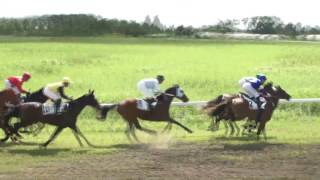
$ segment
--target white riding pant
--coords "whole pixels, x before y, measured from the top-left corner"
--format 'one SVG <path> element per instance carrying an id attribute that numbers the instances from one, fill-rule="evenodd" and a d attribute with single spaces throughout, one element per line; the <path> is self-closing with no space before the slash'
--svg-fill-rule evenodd
<path id="1" fill-rule="evenodd" d="M 56 93 L 51 91 L 50 89 L 46 87 L 46 88 L 43 89 L 43 94 L 49 98 L 54 101 L 58 101 L 56 100 L 61 99 L 61 96 L 60 95 Z"/>
<path id="2" fill-rule="evenodd" d="M 5 88 L 7 89 L 11 89 L 15 94 L 16 95 L 20 95 L 20 92 L 17 87 L 11 84 L 9 80 L 5 80 Z"/>

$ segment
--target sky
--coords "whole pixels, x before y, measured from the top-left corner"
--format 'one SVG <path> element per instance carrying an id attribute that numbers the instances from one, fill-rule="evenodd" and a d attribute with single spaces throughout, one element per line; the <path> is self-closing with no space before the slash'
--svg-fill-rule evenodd
<path id="1" fill-rule="evenodd" d="M 161 22 L 167 26 L 174 25 L 176 26 L 181 25 L 199 27 L 203 25 L 210 25 L 215 24 L 218 20 L 233 19 L 240 19 L 255 16 L 278 16 L 286 23 L 291 22 L 295 23 L 300 22 L 304 25 L 320 25 L 319 14 L 320 0 L 0 0 L 0 17 L 15 17 L 36 16 L 48 14 L 73 14 L 80 13 L 100 15 L 105 18 L 111 19 L 116 18 L 116 19 L 133 20 L 142 23 L 148 14 L 152 19 L 157 14 Z"/>

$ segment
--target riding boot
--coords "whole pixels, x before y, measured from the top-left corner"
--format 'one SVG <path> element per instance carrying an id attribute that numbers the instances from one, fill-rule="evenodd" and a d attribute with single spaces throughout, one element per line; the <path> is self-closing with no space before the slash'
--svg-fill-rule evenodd
<path id="1" fill-rule="evenodd" d="M 61 99 L 57 99 L 59 100 L 55 101 L 54 106 L 55 104 L 54 108 L 55 106 L 55 114 L 57 115 L 59 112 L 60 107 L 61 103 Z"/>

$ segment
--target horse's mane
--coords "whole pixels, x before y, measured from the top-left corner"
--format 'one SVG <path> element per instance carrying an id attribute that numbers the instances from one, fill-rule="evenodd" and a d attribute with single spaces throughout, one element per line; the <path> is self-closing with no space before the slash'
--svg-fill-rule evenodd
<path id="1" fill-rule="evenodd" d="M 30 94 L 36 94 L 42 92 L 44 88 L 43 87 L 41 88 L 36 91 L 35 91 L 32 93 Z"/>
<path id="2" fill-rule="evenodd" d="M 273 87 L 273 82 L 269 82 L 265 84 L 264 87 L 264 88 L 269 87 L 271 87 L 269 88 Z"/>

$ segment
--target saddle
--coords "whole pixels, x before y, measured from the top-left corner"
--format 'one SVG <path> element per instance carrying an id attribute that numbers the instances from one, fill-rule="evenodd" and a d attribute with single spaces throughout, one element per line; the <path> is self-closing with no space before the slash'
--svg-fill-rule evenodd
<path id="1" fill-rule="evenodd" d="M 55 114 L 55 105 L 51 103 L 46 103 L 42 105 L 42 114 L 45 115 L 51 115 Z M 66 112 L 69 106 L 69 104 L 67 103 L 61 103 L 61 104 L 57 112 L 60 113 Z"/>
<path id="2" fill-rule="evenodd" d="M 152 99 L 138 99 L 137 102 L 137 109 L 145 111 L 151 111 L 157 104 L 159 102 Z"/>
<path id="3" fill-rule="evenodd" d="M 259 107 L 255 99 L 251 97 L 244 93 L 240 92 L 239 95 L 239 96 L 242 100 L 247 101 L 249 105 L 249 109 L 254 110 L 258 110 L 259 108 Z"/>

